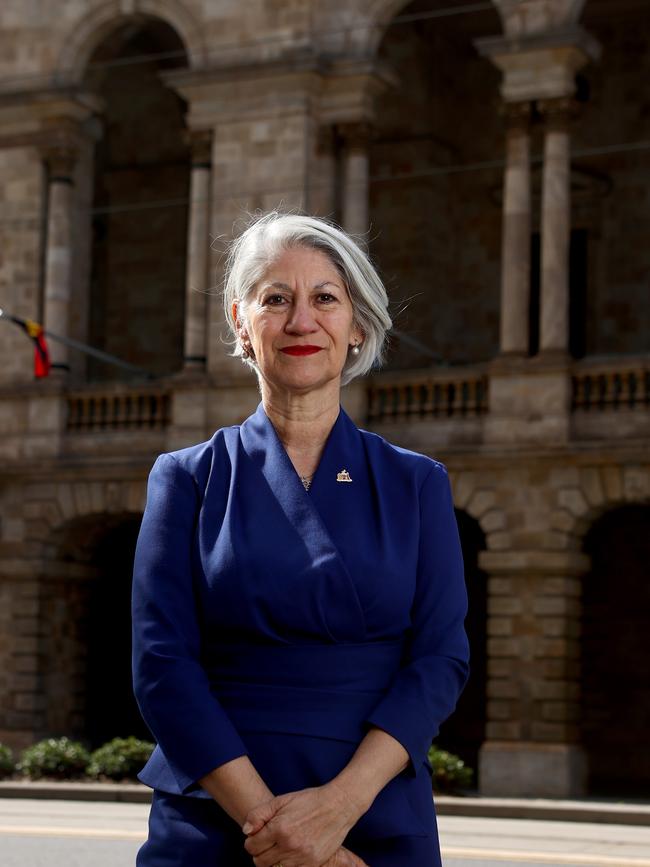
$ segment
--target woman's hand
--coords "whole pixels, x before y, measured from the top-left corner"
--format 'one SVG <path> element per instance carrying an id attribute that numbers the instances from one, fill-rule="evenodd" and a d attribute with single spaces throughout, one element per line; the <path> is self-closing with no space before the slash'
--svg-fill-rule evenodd
<path id="1" fill-rule="evenodd" d="M 364 862 L 340 844 L 365 809 L 353 801 L 343 788 L 335 783 L 330 783 L 324 786 L 308 788 L 278 796 L 257 806 L 248 813 L 242 829 L 248 836 L 244 844 L 245 849 L 252 856 L 255 867 L 273 867 L 279 863 L 286 867 L 364 867 Z"/>

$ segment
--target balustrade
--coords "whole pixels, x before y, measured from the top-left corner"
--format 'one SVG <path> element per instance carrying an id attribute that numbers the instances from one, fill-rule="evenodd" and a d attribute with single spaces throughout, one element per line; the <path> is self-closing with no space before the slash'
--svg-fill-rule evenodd
<path id="1" fill-rule="evenodd" d="M 474 417 L 487 412 L 488 378 L 485 373 L 465 368 L 461 371 L 424 373 L 420 371 L 405 372 L 399 375 L 393 374 L 378 377 L 369 384 L 368 391 L 367 420 L 374 423 L 419 420 L 437 417 Z"/>
<path id="2" fill-rule="evenodd" d="M 576 412 L 650 408 L 650 359 L 638 359 L 627 364 L 623 360 L 601 363 L 588 362 L 589 366 L 582 370 L 574 370 L 572 377 L 572 410 Z"/>
<path id="3" fill-rule="evenodd" d="M 68 432 L 89 432 L 163 429 L 168 425 L 170 416 L 170 394 L 162 391 L 134 390 L 114 391 L 94 390 L 68 393 L 66 397 L 67 403 L 67 417 L 66 428 Z"/>

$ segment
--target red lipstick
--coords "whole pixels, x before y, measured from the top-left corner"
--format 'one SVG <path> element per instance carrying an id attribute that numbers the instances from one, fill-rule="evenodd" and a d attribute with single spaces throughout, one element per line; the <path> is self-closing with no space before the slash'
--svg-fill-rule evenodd
<path id="1" fill-rule="evenodd" d="M 280 350 L 286 354 L 297 356 L 301 356 L 310 355 L 315 353 L 321 351 L 322 347 L 311 345 L 293 345 L 291 346 L 284 347 Z"/>

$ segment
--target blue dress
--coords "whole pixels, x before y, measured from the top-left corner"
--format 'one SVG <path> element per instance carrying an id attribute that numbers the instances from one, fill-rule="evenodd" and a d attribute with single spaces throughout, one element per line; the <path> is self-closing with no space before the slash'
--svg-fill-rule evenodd
<path id="1" fill-rule="evenodd" d="M 427 751 L 442 722 L 452 713 L 469 675 L 469 645 L 464 626 L 467 604 L 462 555 L 447 472 L 442 463 L 389 443 L 376 434 L 358 429 L 341 407 L 308 492 L 304 488 L 261 402 L 255 413 L 240 425 L 220 429 L 206 442 L 158 456 L 149 475 L 146 506 L 135 552 L 132 601 L 133 685 L 139 708 L 158 744 L 138 778 L 153 789 L 148 838 L 138 853 L 137 867 L 250 867 L 254 862 L 243 847 L 244 833 L 197 781 L 219 765 L 246 754 L 274 795 L 327 783 L 347 764 L 367 731 L 374 725 L 393 735 L 408 751 L 409 765 L 384 787 L 343 843 L 373 867 L 440 867 L 441 862 Z"/>

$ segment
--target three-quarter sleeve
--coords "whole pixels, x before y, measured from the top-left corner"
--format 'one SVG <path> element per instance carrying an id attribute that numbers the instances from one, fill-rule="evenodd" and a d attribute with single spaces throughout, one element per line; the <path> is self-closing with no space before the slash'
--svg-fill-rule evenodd
<path id="1" fill-rule="evenodd" d="M 403 772 L 414 777 L 441 725 L 453 711 L 469 676 L 469 644 L 464 624 L 468 606 L 463 559 L 448 474 L 443 464 L 436 462 L 423 482 L 420 492 L 420 535 L 416 589 L 411 612 L 411 628 L 408 638 L 406 659 L 384 696 L 365 721 L 386 731 L 399 741 L 408 752 L 410 761 Z"/>
<path id="2" fill-rule="evenodd" d="M 196 786 L 197 780 L 221 764 L 248 753 L 244 743 L 216 697 L 211 692 L 208 678 L 200 662 L 200 634 L 191 569 L 191 547 L 199 503 L 198 492 L 193 477 L 172 455 L 165 453 L 158 457 L 149 473 L 146 504 L 135 552 L 132 595 L 132 665 L 134 694 L 143 718 L 156 739 L 183 793 Z"/>

